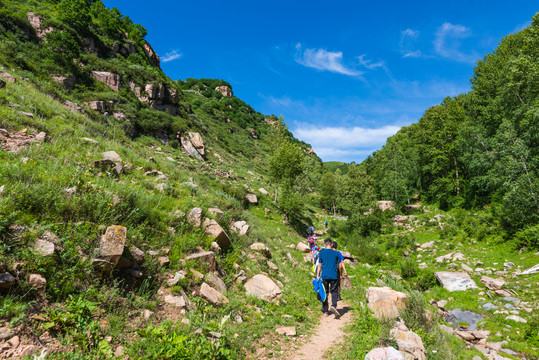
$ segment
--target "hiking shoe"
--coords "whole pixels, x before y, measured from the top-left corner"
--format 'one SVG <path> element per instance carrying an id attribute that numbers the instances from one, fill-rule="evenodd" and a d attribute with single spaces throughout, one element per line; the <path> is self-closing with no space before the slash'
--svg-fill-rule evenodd
<path id="1" fill-rule="evenodd" d="M 336 308 L 332 306 L 330 309 L 330 312 L 335 315 L 335 318 L 338 319 L 341 317 L 340 313 L 338 312 Z"/>
<path id="2" fill-rule="evenodd" d="M 329 316 L 329 312 L 328 314 L 327 312 L 323 314 L 325 316 L 323 317 L 328 317 Z"/>

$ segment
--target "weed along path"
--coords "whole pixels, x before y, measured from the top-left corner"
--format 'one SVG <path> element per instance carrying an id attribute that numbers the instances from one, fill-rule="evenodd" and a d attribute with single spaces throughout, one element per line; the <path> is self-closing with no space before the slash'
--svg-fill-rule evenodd
<path id="1" fill-rule="evenodd" d="M 288 360 L 312 360 L 325 359 L 324 354 L 333 346 L 340 343 L 344 340 L 344 329 L 352 320 L 352 314 L 348 305 L 341 302 L 342 306 L 339 306 L 340 319 L 336 319 L 333 315 L 326 317 L 321 315 L 321 320 L 314 333 L 301 347 L 288 357 Z"/>

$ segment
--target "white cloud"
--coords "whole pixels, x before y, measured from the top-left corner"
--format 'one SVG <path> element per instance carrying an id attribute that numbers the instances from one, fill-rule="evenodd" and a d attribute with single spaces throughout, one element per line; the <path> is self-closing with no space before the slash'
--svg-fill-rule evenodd
<path id="1" fill-rule="evenodd" d="M 354 77 L 361 77 L 363 72 L 347 67 L 343 64 L 343 52 L 332 52 L 321 49 L 306 49 L 302 51 L 301 44 L 297 44 L 296 48 L 298 52 L 296 56 L 296 62 L 307 67 L 323 71 L 328 71 Z"/>
<path id="2" fill-rule="evenodd" d="M 166 54 L 165 55 L 165 56 L 161 58 L 161 62 L 165 62 L 164 63 L 176 60 L 182 57 L 184 55 L 175 50 L 174 50 Z"/>
<path id="3" fill-rule="evenodd" d="M 399 42 L 399 46 L 404 58 L 412 57 L 413 58 L 420 57 L 422 53 L 420 50 L 415 50 L 415 43 L 419 37 L 420 34 L 419 31 L 411 29 L 407 29 L 402 31 L 401 32 L 401 37 Z"/>
<path id="4" fill-rule="evenodd" d="M 364 54 L 360 56 L 359 55 L 358 59 L 361 65 L 368 69 L 372 70 L 377 68 L 380 67 L 385 68 L 384 62 L 383 61 L 379 61 L 374 63 L 370 60 L 366 60 L 365 58 L 366 54 Z"/>
<path id="5" fill-rule="evenodd" d="M 395 134 L 401 127 L 394 125 L 387 125 L 380 128 L 346 127 L 316 127 L 307 124 L 303 124 L 304 126 L 295 128 L 294 134 L 299 138 L 311 144 L 316 148 L 356 149 L 367 148 L 379 148 L 384 144 L 387 138 Z"/>
<path id="6" fill-rule="evenodd" d="M 471 30 L 463 25 L 454 25 L 450 23 L 445 23 L 440 27 L 439 27 L 435 35 L 434 48 L 437 54 L 441 56 L 455 61 L 467 63 L 474 63 L 478 57 L 475 53 L 468 54 L 463 53 L 460 49 L 460 40 L 471 36 Z"/>

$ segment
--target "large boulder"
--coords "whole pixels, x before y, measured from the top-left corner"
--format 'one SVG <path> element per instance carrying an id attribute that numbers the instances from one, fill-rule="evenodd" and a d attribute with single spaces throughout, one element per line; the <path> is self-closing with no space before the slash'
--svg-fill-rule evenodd
<path id="1" fill-rule="evenodd" d="M 218 291 L 223 294 L 227 291 L 226 285 L 222 279 L 214 273 L 209 272 L 205 275 L 204 280 L 212 287 Z"/>
<path id="2" fill-rule="evenodd" d="M 118 154 L 114 151 L 108 151 L 103 153 L 103 159 L 110 160 L 116 163 L 122 163 L 122 159 L 119 154 Z"/>
<path id="3" fill-rule="evenodd" d="M 203 223 L 202 226 L 207 236 L 217 243 L 221 248 L 227 248 L 231 246 L 230 238 L 229 238 L 227 233 L 223 229 L 216 221 L 212 219 L 206 218 Z"/>
<path id="4" fill-rule="evenodd" d="M 425 349 L 421 337 L 407 328 L 404 323 L 400 322 L 396 322 L 392 330 L 391 328 L 390 334 L 397 342 L 398 349 L 404 356 L 406 360 L 426 360 Z"/>
<path id="5" fill-rule="evenodd" d="M 372 350 L 365 356 L 365 360 L 405 360 L 404 356 L 397 350 L 390 346 L 388 347 L 380 348 L 376 348 Z"/>
<path id="6" fill-rule="evenodd" d="M 194 132 L 190 132 L 185 136 L 181 137 L 180 141 L 182 145 L 182 147 L 186 150 L 189 155 L 194 157 L 200 160 L 204 160 L 205 156 L 205 147 L 202 138 L 199 133 Z"/>
<path id="7" fill-rule="evenodd" d="M 296 247 L 296 249 L 300 251 L 305 253 L 309 253 L 310 251 L 310 249 L 308 245 L 302 242 L 299 242 Z"/>
<path id="8" fill-rule="evenodd" d="M 268 277 L 261 274 L 257 274 L 246 282 L 245 285 L 247 295 L 253 296 L 260 299 L 270 302 L 278 302 L 282 296 L 282 292 L 278 285 L 274 281 Z"/>
<path id="9" fill-rule="evenodd" d="M 399 316 L 399 310 L 405 308 L 405 302 L 408 297 L 406 294 L 394 290 L 388 287 L 368 287 L 366 296 L 369 309 L 373 312 L 375 317 L 379 319 L 383 319 L 385 318 L 392 319 Z"/>
<path id="10" fill-rule="evenodd" d="M 225 296 L 204 282 L 201 287 L 200 290 L 200 295 L 208 301 L 214 305 L 220 305 L 224 304 L 229 303 L 229 301 L 226 296 Z"/>
<path id="11" fill-rule="evenodd" d="M 16 282 L 16 279 L 10 273 L 6 272 L 4 273 L 0 273 L 0 288 L 9 288 L 13 286 Z"/>
<path id="12" fill-rule="evenodd" d="M 215 271 L 217 267 L 215 257 L 215 253 L 212 251 L 202 251 L 197 253 L 191 254 L 189 255 L 184 258 L 185 261 L 193 261 L 202 267 L 206 268 L 211 271 Z"/>
<path id="13" fill-rule="evenodd" d="M 101 238 L 98 251 L 97 259 L 105 261 L 109 266 L 105 269 L 108 270 L 117 265 L 123 253 L 126 240 L 126 233 L 127 231 L 125 227 L 117 225 L 114 225 L 107 228 L 106 232 Z M 96 264 L 104 265 L 104 262 L 96 262 Z"/>
<path id="14" fill-rule="evenodd" d="M 477 285 L 475 283 L 467 273 L 459 272 L 441 271 L 435 273 L 435 276 L 444 288 L 452 292 L 455 291 L 461 291 L 469 289 L 477 289 Z"/>
<path id="15" fill-rule="evenodd" d="M 103 83 L 110 88 L 116 91 L 119 91 L 121 87 L 120 78 L 121 77 L 117 74 L 112 73 L 103 71 L 92 71 L 91 76 L 96 80 Z"/>
<path id="16" fill-rule="evenodd" d="M 239 234 L 240 235 L 246 235 L 250 227 L 247 223 L 246 221 L 238 221 L 234 223 L 233 223 L 230 229 L 230 230 Z"/>
<path id="17" fill-rule="evenodd" d="M 202 209 L 198 207 L 195 207 L 188 212 L 187 217 L 187 221 L 194 227 L 200 227 L 202 223 Z"/>

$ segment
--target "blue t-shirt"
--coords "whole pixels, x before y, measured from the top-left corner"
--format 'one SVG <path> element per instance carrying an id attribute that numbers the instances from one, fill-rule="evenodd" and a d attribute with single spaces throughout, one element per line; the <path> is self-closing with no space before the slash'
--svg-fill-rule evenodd
<path id="1" fill-rule="evenodd" d="M 332 249 L 326 249 L 321 251 L 319 255 L 319 261 L 321 265 L 321 278 L 328 280 L 338 280 L 338 264 L 340 263 L 339 256 L 339 252 Z"/>

